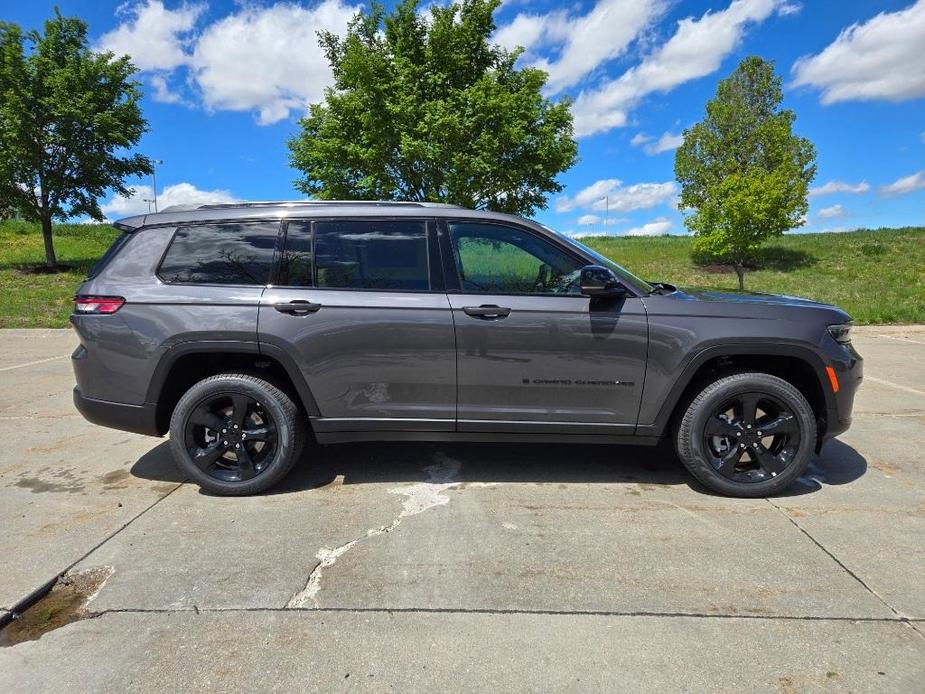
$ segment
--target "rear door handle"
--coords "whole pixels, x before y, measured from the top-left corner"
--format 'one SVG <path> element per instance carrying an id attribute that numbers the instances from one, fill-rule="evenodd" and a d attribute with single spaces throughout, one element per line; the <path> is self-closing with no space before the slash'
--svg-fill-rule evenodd
<path id="1" fill-rule="evenodd" d="M 470 316 L 482 319 L 499 319 L 507 317 L 511 313 L 511 309 L 507 307 L 502 307 L 495 305 L 483 305 L 476 307 L 463 307 L 463 312 Z"/>
<path id="2" fill-rule="evenodd" d="M 305 300 L 292 300 L 292 301 L 283 303 L 283 302 L 273 304 L 273 308 L 279 312 L 294 315 L 304 315 L 316 312 L 323 306 L 319 303 L 315 303 Z"/>

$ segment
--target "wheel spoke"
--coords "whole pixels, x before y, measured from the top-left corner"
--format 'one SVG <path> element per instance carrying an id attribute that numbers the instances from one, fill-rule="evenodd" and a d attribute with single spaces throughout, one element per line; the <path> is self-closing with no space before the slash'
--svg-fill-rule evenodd
<path id="1" fill-rule="evenodd" d="M 223 420 L 203 406 L 196 409 L 190 417 L 190 422 L 195 425 L 204 426 L 214 431 L 219 431 L 223 424 Z"/>
<path id="2" fill-rule="evenodd" d="M 746 393 L 741 397 L 739 405 L 741 411 L 740 414 L 741 421 L 746 425 L 754 425 L 756 421 L 758 405 L 760 397 L 758 393 Z"/>
<path id="3" fill-rule="evenodd" d="M 237 425 L 239 428 L 243 428 L 244 422 L 247 415 L 250 398 L 241 394 L 234 394 L 232 397 L 233 408 L 232 417 L 232 424 Z"/>
<path id="4" fill-rule="evenodd" d="M 246 445 L 242 444 L 239 448 L 235 449 L 241 480 L 247 480 L 253 478 L 256 473 L 256 469 L 254 461 L 249 452 Z"/>
<path id="5" fill-rule="evenodd" d="M 707 436 L 735 437 L 741 430 L 737 426 L 718 416 L 713 416 L 706 423 L 704 431 Z"/>
<path id="6" fill-rule="evenodd" d="M 720 459 L 720 463 L 717 469 L 722 475 L 729 477 L 733 475 L 735 467 L 738 463 L 743 453 L 743 449 L 739 446 L 735 445 Z"/>
<path id="7" fill-rule="evenodd" d="M 204 448 L 200 447 L 192 447 L 189 452 L 194 463 L 201 469 L 205 470 L 211 465 L 218 460 L 221 455 L 227 451 L 227 447 L 217 441 L 212 444 Z"/>
<path id="8" fill-rule="evenodd" d="M 264 425 L 252 428 L 244 429 L 243 432 L 246 436 L 248 441 L 270 441 L 275 435 L 275 428 Z"/>
<path id="9" fill-rule="evenodd" d="M 795 417 L 791 415 L 781 415 L 774 419 L 765 423 L 761 423 L 756 425 L 761 432 L 763 436 L 774 436 L 780 434 L 787 434 L 792 435 L 798 433 L 798 428 L 796 422 Z"/>
<path id="10" fill-rule="evenodd" d="M 786 467 L 786 463 L 766 449 L 765 447 L 759 444 L 757 447 L 752 449 L 753 454 L 756 458 L 759 465 L 768 473 L 774 475 L 779 474 Z"/>

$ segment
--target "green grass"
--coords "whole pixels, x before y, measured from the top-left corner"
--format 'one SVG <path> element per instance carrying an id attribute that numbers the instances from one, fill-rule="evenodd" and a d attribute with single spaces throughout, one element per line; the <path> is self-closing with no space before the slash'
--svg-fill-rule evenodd
<path id="1" fill-rule="evenodd" d="M 847 311 L 858 324 L 925 323 L 925 227 L 912 228 L 871 230 L 840 233 L 786 235 L 769 242 L 762 252 L 762 267 L 745 275 L 746 290 L 800 296 L 837 305 Z M 690 258 L 690 239 L 685 237 L 629 238 L 598 237 L 582 240 L 588 245 L 625 266 L 636 274 L 648 280 L 669 282 L 678 285 L 730 289 L 737 288 L 737 277 L 731 269 L 697 265 Z"/>
<path id="2" fill-rule="evenodd" d="M 925 227 L 844 233 L 789 235 L 770 242 L 762 254 L 762 267 L 746 275 L 747 290 L 797 295 L 835 304 L 847 310 L 858 323 L 912 323 L 925 321 Z M 70 271 L 53 274 L 33 274 L 27 270 L 43 263 L 44 255 L 41 235 L 36 225 L 23 222 L 0 222 L 0 327 L 67 327 L 73 293 L 92 266 L 118 233 L 108 225 L 58 225 L 55 229 L 55 246 L 60 262 L 71 267 Z M 583 241 L 646 279 L 668 281 L 678 285 L 733 289 L 737 286 L 736 274 L 727 268 L 697 265 L 690 258 L 690 239 L 682 237 L 633 238 L 593 237 Z"/>
<path id="3" fill-rule="evenodd" d="M 33 274 L 27 270 L 44 264 L 44 248 L 39 225 L 24 222 L 8 221 L 0 223 L 0 328 L 67 327 L 74 292 L 95 262 L 106 250 L 119 233 L 110 225 L 56 225 L 54 230 L 56 254 L 60 263 L 70 266 L 69 271 L 51 274 Z"/>

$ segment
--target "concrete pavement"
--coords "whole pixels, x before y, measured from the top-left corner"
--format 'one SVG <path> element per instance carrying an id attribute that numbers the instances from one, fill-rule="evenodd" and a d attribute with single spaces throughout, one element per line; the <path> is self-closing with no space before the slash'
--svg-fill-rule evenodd
<path id="1" fill-rule="evenodd" d="M 165 442 L 90 426 L 70 404 L 72 334 L 67 331 L 0 331 L 0 430 L 7 444 L 0 459 L 0 609 L 7 610 L 63 571 L 78 576 L 95 569 L 104 581 L 84 609 L 93 616 L 0 650 L 0 691 L 133 689 L 143 691 L 273 689 L 629 689 L 799 691 L 922 691 L 925 687 L 925 466 L 925 327 L 857 328 L 855 344 L 866 360 L 853 429 L 826 448 L 791 493 L 769 500 L 728 499 L 707 494 L 689 478 L 667 449 L 531 445 L 350 444 L 314 451 L 292 478 L 270 495 L 241 499 L 209 498 L 177 474 Z"/>

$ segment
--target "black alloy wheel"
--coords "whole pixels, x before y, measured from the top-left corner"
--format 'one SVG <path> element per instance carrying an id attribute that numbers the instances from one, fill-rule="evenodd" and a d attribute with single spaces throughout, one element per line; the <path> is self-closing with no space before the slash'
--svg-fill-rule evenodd
<path id="1" fill-rule="evenodd" d="M 250 480 L 266 470 L 278 449 L 278 433 L 272 417 L 258 400 L 242 393 L 221 393 L 203 398 L 186 419 L 185 434 L 185 444 L 192 462 L 208 476 L 224 482 L 240 482 Z"/>
<path id="2" fill-rule="evenodd" d="M 792 410 L 777 398 L 765 393 L 745 392 L 724 401 L 704 424 L 704 447 L 715 470 L 728 479 L 742 483 L 752 483 L 763 482 L 780 474 L 792 463 L 800 447 L 800 430 L 798 421 Z"/>

